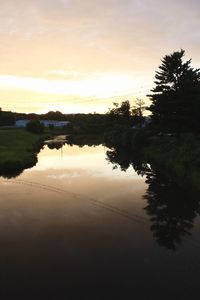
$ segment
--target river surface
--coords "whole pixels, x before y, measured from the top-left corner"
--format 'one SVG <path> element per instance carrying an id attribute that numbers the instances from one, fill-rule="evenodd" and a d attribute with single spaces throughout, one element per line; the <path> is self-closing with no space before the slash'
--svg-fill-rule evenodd
<path id="1" fill-rule="evenodd" d="M 70 289 L 79 287 L 100 290 L 108 289 L 112 292 L 129 291 L 130 298 L 126 296 L 122 299 L 142 299 L 190 299 L 197 293 L 200 280 L 200 233 L 199 200 L 197 195 L 192 196 L 175 185 L 167 182 L 157 172 L 147 165 L 147 172 L 142 171 L 137 167 L 137 172 L 133 169 L 133 164 L 124 162 L 120 156 L 101 145 L 95 147 L 70 145 L 65 145 L 60 149 L 49 149 L 46 145 L 38 155 L 38 162 L 36 166 L 23 172 L 20 176 L 10 179 L 0 178 L 0 291 L 1 299 L 28 299 L 35 294 L 35 299 L 65 299 L 60 295 L 67 296 Z"/>

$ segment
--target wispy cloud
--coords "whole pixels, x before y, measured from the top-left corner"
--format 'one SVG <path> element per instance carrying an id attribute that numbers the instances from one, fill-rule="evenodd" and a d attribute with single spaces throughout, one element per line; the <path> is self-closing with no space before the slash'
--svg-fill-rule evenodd
<path id="1" fill-rule="evenodd" d="M 132 76 L 123 74 L 113 74 L 105 75 L 101 74 L 93 78 L 76 81 L 70 80 L 52 80 L 40 78 L 22 77 L 13 76 L 5 75 L 0 75 L 0 89 L 2 89 L 29 90 L 35 92 L 47 94 L 64 95 L 78 96 L 89 97 L 99 97 L 104 98 L 123 95 L 128 91 L 134 92 L 134 88 L 138 88 L 139 82 L 138 84 L 137 79 Z"/>
<path id="2" fill-rule="evenodd" d="M 8 74 L 18 82 L 18 87 L 23 86 L 22 79 L 26 86 L 34 87 L 39 92 L 49 91 L 53 92 L 59 87 L 60 91 L 75 90 L 90 95 L 99 93 L 100 98 L 105 92 L 101 89 L 107 90 L 107 82 L 99 79 L 101 88 L 96 87 L 96 93 L 87 82 L 92 76 L 96 82 L 96 74 L 104 74 L 104 79 L 112 74 L 121 73 L 123 77 L 128 76 L 132 72 L 139 75 L 134 77 L 132 88 L 136 88 L 140 85 L 148 85 L 153 82 L 154 73 L 162 56 L 175 50 L 182 48 L 186 50 L 188 58 L 193 57 L 193 65 L 200 66 L 200 35 L 199 31 L 200 23 L 200 2 L 196 0 L 170 0 L 166 1 L 154 0 L 52 0 L 1 0 L 0 5 L 0 54 L 1 66 L 0 70 L 2 85 L 6 83 L 3 74 Z M 113 93 L 119 91 L 118 84 L 125 94 L 129 94 L 131 81 L 117 80 L 112 83 L 116 88 L 111 88 Z M 49 84 L 49 79 L 72 81 L 69 87 L 67 82 Z M 137 87 L 133 84 L 138 81 Z M 87 86 L 88 92 L 84 91 Z M 13 85 L 10 80 L 11 89 Z M 117 97 L 118 93 L 112 95 Z"/>

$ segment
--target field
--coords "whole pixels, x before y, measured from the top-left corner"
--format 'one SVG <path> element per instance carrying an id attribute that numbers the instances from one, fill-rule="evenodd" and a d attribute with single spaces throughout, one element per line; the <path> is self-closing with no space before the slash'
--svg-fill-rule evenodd
<path id="1" fill-rule="evenodd" d="M 41 142 L 50 134 L 46 132 L 42 134 L 37 134 L 31 133 L 23 129 L 17 129 L 9 128 L 7 129 L 0 129 L 0 169 L 1 175 L 11 176 L 21 172 L 24 168 L 31 167 L 37 162 L 37 153 L 41 146 Z"/>

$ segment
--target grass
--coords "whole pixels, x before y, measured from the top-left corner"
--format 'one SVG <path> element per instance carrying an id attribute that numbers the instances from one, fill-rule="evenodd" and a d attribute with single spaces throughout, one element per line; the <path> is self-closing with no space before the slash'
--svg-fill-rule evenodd
<path id="1" fill-rule="evenodd" d="M 42 137 L 39 135 L 33 134 L 21 129 L 2 129 L 4 130 L 0 130 L 0 162 L 4 161 L 5 160 L 16 160 L 16 158 L 20 160 L 26 158 L 30 155 L 30 151 L 31 147 Z"/>
<path id="2" fill-rule="evenodd" d="M 172 137 L 168 137 L 153 139 L 149 139 L 147 146 L 143 148 L 143 152 L 147 160 L 154 162 L 155 164 L 159 166 L 171 176 L 174 180 L 183 185 L 189 184 L 200 191 L 200 142 L 199 137 L 190 135 L 184 135 L 178 139 Z"/>
<path id="3" fill-rule="evenodd" d="M 3 174 L 7 172 L 8 174 L 14 171 L 22 171 L 24 168 L 33 166 L 37 161 L 37 153 L 41 145 L 42 140 L 49 135 L 49 131 L 42 134 L 37 134 L 31 133 L 23 129 L 15 129 L 11 128 L 9 129 L 0 129 L 0 172 Z"/>
<path id="4" fill-rule="evenodd" d="M 200 135 L 189 133 L 184 133 L 178 136 L 158 135 L 149 130 L 141 129 L 136 129 L 129 131 L 121 127 L 121 131 L 119 128 L 113 128 L 106 136 L 109 142 L 111 142 L 111 146 L 115 146 L 119 145 L 126 149 L 130 146 L 133 156 L 139 155 L 141 160 L 158 168 L 168 177 L 179 185 L 182 186 L 188 186 L 200 190 Z"/>

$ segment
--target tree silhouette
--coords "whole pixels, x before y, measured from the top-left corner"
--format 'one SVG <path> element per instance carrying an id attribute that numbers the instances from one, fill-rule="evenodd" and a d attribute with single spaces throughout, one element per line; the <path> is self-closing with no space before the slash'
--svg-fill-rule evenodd
<path id="1" fill-rule="evenodd" d="M 26 126 L 26 130 L 27 130 L 34 133 L 42 133 L 44 130 L 44 124 L 43 124 L 38 120 L 31 120 L 33 121 L 28 122 Z"/>
<path id="2" fill-rule="evenodd" d="M 195 219 L 200 212 L 200 202 L 196 194 L 192 194 L 191 190 L 187 191 L 182 187 L 179 186 L 169 178 L 158 168 L 152 164 L 148 164 L 138 152 L 134 153 L 129 149 L 122 147 L 114 147 L 106 152 L 107 157 L 106 159 L 114 165 L 114 169 L 119 168 L 123 171 L 126 171 L 131 165 L 138 175 L 145 176 L 147 185 L 148 185 L 144 198 L 146 202 L 145 210 L 150 219 L 150 228 L 154 238 L 159 245 L 173 251 L 177 250 L 177 246 L 181 244 L 184 238 L 190 237 L 193 226 L 193 223 Z"/>
<path id="3" fill-rule="evenodd" d="M 132 115 L 133 125 L 141 127 L 143 125 L 145 118 L 143 114 L 146 109 L 145 101 L 140 98 L 137 98 L 135 101 L 135 105 L 133 105 L 132 110 Z"/>
<path id="4" fill-rule="evenodd" d="M 115 108 L 110 109 L 108 113 L 107 112 L 108 118 L 108 120 L 112 122 L 116 122 L 124 124 L 130 124 L 131 112 L 131 108 L 129 100 L 125 100 L 127 101 L 122 101 L 120 105 L 117 103 L 113 103 L 114 107 Z"/>
<path id="5" fill-rule="evenodd" d="M 49 111 L 45 116 L 46 119 L 51 120 L 56 120 L 60 121 L 65 120 L 65 115 L 64 115 L 59 111 Z"/>
<path id="6" fill-rule="evenodd" d="M 151 226 L 151 230 L 158 244 L 167 248 L 171 250 L 176 250 L 177 245 L 181 244 L 183 238 L 191 235 L 191 231 L 193 227 L 193 223 L 195 218 L 199 213 L 199 202 L 198 198 L 177 185 L 172 181 L 161 173 L 158 169 L 152 169 L 151 173 L 148 173 L 146 183 L 149 185 L 146 193 L 144 197 L 147 201 L 147 206 L 144 208 L 149 216 L 152 224 Z"/>
<path id="7" fill-rule="evenodd" d="M 132 111 L 132 115 L 137 116 L 141 118 L 143 117 L 143 114 L 146 109 L 145 102 L 145 101 L 140 98 L 137 98 L 135 102 L 135 106 L 134 104 Z"/>
<path id="8" fill-rule="evenodd" d="M 170 131 L 177 132 L 198 131 L 200 123 L 200 71 L 191 67 L 191 59 L 185 62 L 182 60 L 185 53 L 185 50 L 180 50 L 164 57 L 161 61 L 162 62 L 155 76 L 156 80 L 155 82 L 156 86 L 151 90 L 153 94 L 148 95 L 152 101 L 152 105 L 148 108 L 152 113 L 152 125 L 159 130 L 170 132 Z"/>
<path id="9" fill-rule="evenodd" d="M 13 126 L 15 123 L 15 118 L 13 113 L 9 111 L 2 111 L 0 107 L 0 126 Z"/>
<path id="10" fill-rule="evenodd" d="M 106 160 L 113 164 L 114 165 L 113 169 L 121 168 L 121 171 L 125 171 L 129 168 L 131 161 L 131 153 L 130 149 L 125 151 L 124 150 L 122 147 L 114 147 L 111 149 L 106 151 Z"/>

